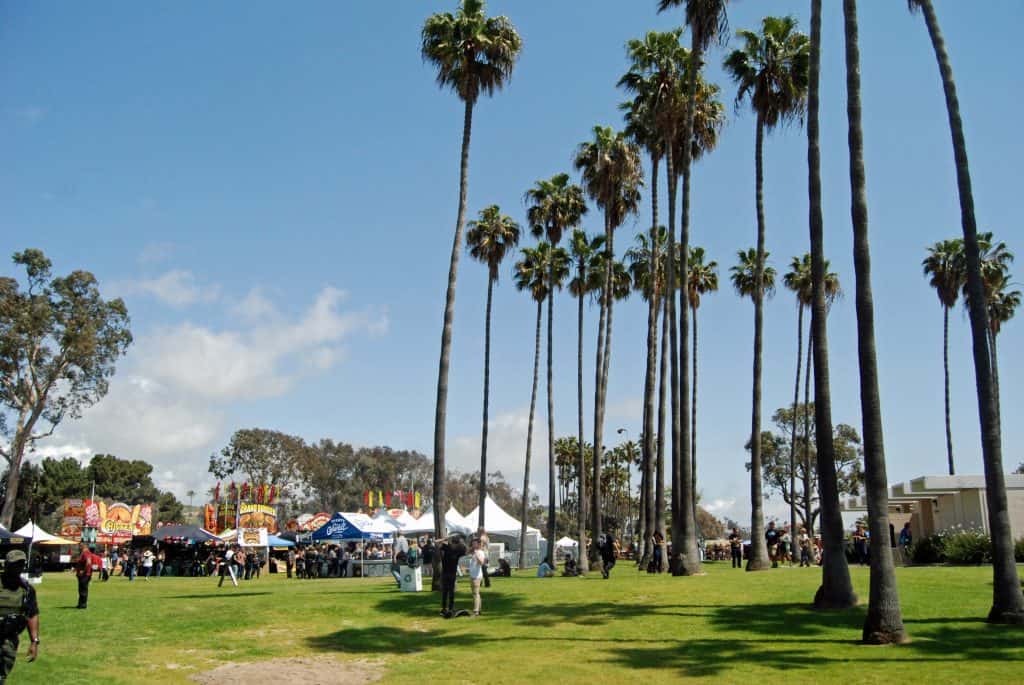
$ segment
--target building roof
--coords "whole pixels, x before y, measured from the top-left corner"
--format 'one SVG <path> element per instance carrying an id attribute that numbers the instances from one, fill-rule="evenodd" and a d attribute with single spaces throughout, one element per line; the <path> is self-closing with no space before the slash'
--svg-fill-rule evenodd
<path id="1" fill-rule="evenodd" d="M 941 476 L 923 476 L 890 486 L 888 495 L 890 504 L 908 503 L 944 495 L 956 494 L 968 490 L 984 490 L 986 486 L 984 475 L 975 475 Z M 841 500 L 841 509 L 847 511 L 866 511 L 866 496 L 860 496 Z M 1007 490 L 1024 490 L 1024 474 L 1006 474 L 1005 485 Z"/>

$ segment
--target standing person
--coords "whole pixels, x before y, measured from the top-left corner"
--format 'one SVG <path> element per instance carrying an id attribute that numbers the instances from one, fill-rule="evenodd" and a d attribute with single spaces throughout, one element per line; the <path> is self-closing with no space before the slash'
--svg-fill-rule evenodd
<path id="1" fill-rule="evenodd" d="M 728 538 L 730 546 L 732 564 L 732 568 L 742 568 L 743 556 L 743 545 L 742 538 L 737 527 L 734 527 Z"/>
<path id="2" fill-rule="evenodd" d="M 452 618 L 454 611 L 454 598 L 459 559 L 468 551 L 461 535 L 455 534 L 451 537 L 442 540 L 438 551 L 441 556 L 441 579 L 442 601 L 441 615 L 445 618 Z"/>
<path id="3" fill-rule="evenodd" d="M 151 550 L 146 549 L 142 555 L 143 579 L 147 581 L 151 578 L 154 562 L 154 556 Z"/>
<path id="4" fill-rule="evenodd" d="M 772 564 L 772 568 L 778 568 L 778 550 L 780 534 L 776 528 L 775 521 L 770 521 L 765 532 L 765 539 L 767 548 Z"/>
<path id="5" fill-rule="evenodd" d="M 655 531 L 653 537 L 653 555 L 651 565 L 648 571 L 652 573 L 660 573 L 663 567 L 664 538 L 659 531 Z M 581 554 L 585 553 L 585 547 L 580 546 Z"/>
<path id="6" fill-rule="evenodd" d="M 782 561 L 788 563 L 791 567 L 793 556 L 792 552 L 793 550 L 792 542 L 793 543 L 791 531 L 789 525 L 784 526 L 782 535 L 780 539 L 780 556 Z"/>
<path id="7" fill-rule="evenodd" d="M 480 616 L 482 602 L 481 597 L 481 585 L 485 578 L 485 570 L 487 558 L 485 553 L 482 548 L 481 538 L 477 538 L 473 541 L 469 567 L 469 574 L 473 596 L 473 616 Z"/>
<path id="8" fill-rule="evenodd" d="M 82 542 L 79 546 L 79 555 L 73 562 L 77 579 L 78 589 L 78 603 L 76 608 L 81 609 L 87 609 L 89 585 L 92 576 L 93 556 L 86 543 Z"/>
<path id="9" fill-rule="evenodd" d="M 908 557 L 909 559 L 909 548 L 913 542 L 913 537 L 911 529 L 911 525 L 909 521 L 907 521 L 901 530 L 898 541 L 899 546 Z"/>
<path id="10" fill-rule="evenodd" d="M 39 611 L 34 588 L 21 577 L 27 562 L 25 553 L 20 550 L 12 550 L 6 554 L 3 572 L 0 578 L 0 627 L 0 683 L 5 682 L 14 666 L 21 633 L 27 626 L 31 642 L 28 661 L 32 662 L 37 658 L 40 641 L 39 634 Z"/>
<path id="11" fill-rule="evenodd" d="M 606 579 L 610 578 L 610 573 L 616 562 L 616 542 L 612 533 L 608 531 L 604 536 L 600 546 L 600 552 L 602 559 L 602 576 Z"/>
<path id="12" fill-rule="evenodd" d="M 159 578 L 162 574 L 164 569 L 166 558 L 165 551 L 161 549 L 156 553 L 155 564 L 155 576 Z"/>
<path id="13" fill-rule="evenodd" d="M 110 570 L 110 574 L 113 575 L 117 570 L 118 563 L 119 557 L 119 553 L 118 549 L 115 545 L 111 552 L 110 559 L 111 563 Z M 122 565 L 121 572 L 123 576 L 124 570 Z"/>
<path id="14" fill-rule="evenodd" d="M 290 548 L 287 554 L 286 561 L 286 570 L 287 578 L 291 579 L 296 560 L 296 556 L 294 548 Z"/>
<path id="15" fill-rule="evenodd" d="M 800 556 L 799 567 L 811 567 L 812 549 L 812 542 L 805 528 L 801 528 L 799 534 L 798 541 Z"/>
<path id="16" fill-rule="evenodd" d="M 855 559 L 860 565 L 864 565 L 868 563 L 867 542 L 867 537 L 863 526 L 859 524 L 856 527 L 852 537 Z"/>
<path id="17" fill-rule="evenodd" d="M 234 565 L 234 551 L 230 546 L 226 546 L 225 550 L 218 561 L 219 569 L 219 578 L 218 587 L 222 586 L 224 581 L 225 575 L 229 576 L 232 583 L 236 588 L 238 585 L 237 578 L 235 574 Z"/>
<path id="18" fill-rule="evenodd" d="M 484 554 L 483 575 L 483 586 L 489 588 L 491 584 L 490 581 L 488 565 L 489 559 L 489 537 L 484 527 L 478 527 L 478 538 L 482 550 Z"/>
<path id="19" fill-rule="evenodd" d="M 109 578 L 112 569 L 111 564 L 110 556 L 109 552 L 105 551 L 102 556 L 101 571 L 101 578 L 102 582 L 107 582 Z"/>

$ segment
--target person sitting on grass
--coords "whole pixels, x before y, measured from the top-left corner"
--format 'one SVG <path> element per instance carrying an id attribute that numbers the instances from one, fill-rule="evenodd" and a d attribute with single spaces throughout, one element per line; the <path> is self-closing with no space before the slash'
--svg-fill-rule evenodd
<path id="1" fill-rule="evenodd" d="M 568 577 L 574 577 L 579 575 L 579 570 L 576 562 L 571 554 L 567 554 L 562 575 Z"/>
<path id="2" fill-rule="evenodd" d="M 508 561 L 502 556 L 498 561 L 498 570 L 491 574 L 490 577 L 510 577 L 512 569 Z"/>
<path id="3" fill-rule="evenodd" d="M 555 573 L 554 567 L 548 564 L 547 560 L 543 560 L 538 567 L 537 576 L 539 578 L 546 578 L 553 577 Z"/>

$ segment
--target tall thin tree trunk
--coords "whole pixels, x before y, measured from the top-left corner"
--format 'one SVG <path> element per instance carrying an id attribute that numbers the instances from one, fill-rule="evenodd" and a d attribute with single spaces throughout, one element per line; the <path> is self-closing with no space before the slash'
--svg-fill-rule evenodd
<path id="1" fill-rule="evenodd" d="M 673 151 L 670 146 L 667 152 L 668 202 L 668 230 L 666 276 L 666 295 L 668 302 L 669 345 L 670 351 L 669 367 L 670 379 L 669 383 L 671 432 L 671 518 L 672 552 L 668 567 L 673 575 L 682 574 L 683 540 L 683 490 L 689 486 L 683 481 L 681 438 L 680 375 L 680 365 L 675 286 L 679 281 L 675 270 L 677 249 L 674 235 L 677 174 L 675 168 Z"/>
<path id="2" fill-rule="evenodd" d="M 478 500 L 478 528 L 485 529 L 485 503 L 487 492 L 487 454 L 488 432 L 489 392 L 490 333 L 494 277 L 489 275 L 486 304 L 485 325 L 484 383 L 481 451 L 480 482 Z"/>
<path id="3" fill-rule="evenodd" d="M 654 519 L 653 497 L 654 493 L 654 467 L 656 459 L 655 434 L 655 395 L 657 382 L 659 297 L 658 275 L 660 255 L 658 221 L 658 180 L 659 156 L 652 156 L 651 202 L 652 210 L 650 269 L 650 283 L 647 342 L 647 354 L 644 391 L 644 406 L 642 503 L 640 516 L 643 521 L 643 554 L 640 560 L 640 568 L 647 568 L 653 555 Z"/>
<path id="4" fill-rule="evenodd" d="M 667 401 L 668 357 L 669 322 L 668 311 L 672 299 L 671 290 L 667 288 L 662 300 L 662 324 L 661 335 L 659 395 L 658 414 L 657 453 L 654 506 L 655 528 L 660 537 L 661 561 L 657 569 L 658 573 L 664 572 L 667 555 L 664 497 L 665 491 L 665 445 Z"/>
<path id="5" fill-rule="evenodd" d="M 813 507 L 812 503 L 814 495 L 812 484 L 810 454 L 810 414 L 809 410 L 811 379 L 813 375 L 812 361 L 813 357 L 813 334 L 809 327 L 805 379 L 804 407 L 802 412 L 803 420 L 803 469 L 804 520 L 809 536 L 814 537 Z"/>
<path id="6" fill-rule="evenodd" d="M 854 238 L 854 259 L 861 406 L 865 453 L 865 488 L 870 536 L 870 598 L 862 638 L 865 643 L 874 644 L 900 643 L 908 640 L 902 618 L 890 543 L 888 508 L 888 492 L 876 355 L 868 230 L 868 212 L 861 118 L 859 38 L 856 0 L 844 0 L 844 19 L 846 43 L 847 107 L 849 134 L 851 197 L 851 210 Z"/>
<path id="7" fill-rule="evenodd" d="M 944 385 L 945 413 L 945 423 L 947 450 L 948 467 L 949 475 L 955 475 L 954 461 L 951 428 L 950 405 L 950 383 L 948 355 L 949 308 L 943 305 L 943 330 L 944 334 L 943 343 Z"/>
<path id="8" fill-rule="evenodd" d="M 696 534 L 700 534 L 697 512 L 698 501 L 697 490 L 697 386 L 698 371 L 697 369 L 698 335 L 697 308 L 691 301 L 692 327 L 692 373 L 691 396 L 691 449 L 690 453 L 691 459 L 691 493 Z"/>
<path id="9" fill-rule="evenodd" d="M 444 535 L 445 527 L 444 515 L 446 510 L 446 473 L 445 454 L 448 381 L 458 266 L 464 227 L 468 188 L 468 169 L 473 107 L 473 101 L 465 101 L 463 133 L 460 162 L 460 187 L 456 226 L 451 255 L 442 332 L 435 416 L 433 489 L 435 534 L 438 538 Z M 431 590 L 440 591 L 440 555 L 435 555 Z M 4 512 L 8 508 L 5 501 Z M 3 521 L 9 520 L 0 516 Z"/>
<path id="10" fill-rule="evenodd" d="M 548 538 L 547 552 L 546 557 L 549 565 L 554 567 L 554 544 L 556 532 L 555 471 L 553 397 L 553 304 L 555 289 L 554 258 L 552 258 L 549 270 L 548 313 L 547 328 L 547 402 L 549 465 L 549 483 L 548 522 L 547 528 Z M 556 247 L 552 242 L 552 250 Z"/>
<path id="11" fill-rule="evenodd" d="M 601 501 L 600 497 L 601 471 L 601 461 L 603 457 L 603 428 L 604 418 L 603 387 L 604 349 L 607 343 L 605 338 L 609 304 L 611 297 L 611 259 L 607 263 L 601 299 L 595 367 L 595 397 L 594 408 L 595 414 L 593 456 L 591 487 L 591 536 L 589 548 L 590 561 L 592 566 L 599 563 L 598 537 L 601 532 Z M 606 241 L 611 232 L 609 217 L 606 213 L 604 218 Z"/>
<path id="12" fill-rule="evenodd" d="M 820 609 L 845 609 L 856 605 L 858 601 L 853 589 L 846 557 L 834 454 L 827 334 L 827 308 L 825 292 L 825 268 L 821 187 L 819 127 L 821 22 L 821 0 L 811 0 L 811 43 L 809 65 L 808 115 L 809 226 L 812 269 L 812 292 L 810 344 L 813 350 L 815 402 L 816 457 L 823 546 L 822 583 L 814 598 L 814 607 Z"/>
<path id="13" fill-rule="evenodd" d="M 541 340 L 542 306 L 544 300 L 538 300 L 537 307 L 535 341 L 535 354 L 532 389 L 528 424 L 528 428 L 524 472 L 524 482 L 522 494 L 519 568 L 526 568 L 526 558 L 527 515 L 529 508 L 529 479 L 531 462 L 533 430 L 537 393 Z"/>
<path id="14" fill-rule="evenodd" d="M 803 330 L 802 326 L 804 305 L 800 302 L 798 293 L 797 303 L 798 307 L 798 344 L 796 377 L 794 391 L 790 452 L 790 522 L 792 538 L 796 539 L 797 528 L 796 523 L 796 495 L 795 491 L 796 459 L 796 435 L 799 410 L 798 412 L 801 366 L 803 357 L 802 346 L 802 338 Z"/>
<path id="15" fill-rule="evenodd" d="M 991 364 L 993 392 L 995 399 L 997 424 L 1000 426 L 1000 435 L 1001 433 L 1001 409 L 999 381 L 998 362 L 996 344 L 996 332 L 990 329 L 989 332 L 989 341 Z"/>
<path id="16" fill-rule="evenodd" d="M 764 531 L 761 452 L 761 406 L 763 311 L 763 279 L 765 252 L 765 220 L 763 196 L 763 155 L 764 121 L 760 114 L 757 118 L 755 152 L 755 170 L 757 229 L 757 242 L 753 297 L 755 313 L 751 429 L 751 550 L 746 569 L 751 572 L 768 568 L 768 561 Z"/>
<path id="17" fill-rule="evenodd" d="M 578 392 L 578 445 L 577 464 L 578 480 L 577 557 L 578 568 L 581 574 L 589 573 L 589 563 L 586 551 L 587 479 L 585 457 L 584 432 L 583 369 L 583 341 L 584 299 L 585 293 L 581 290 L 578 300 L 578 342 L 577 349 L 578 361 L 577 370 Z"/>

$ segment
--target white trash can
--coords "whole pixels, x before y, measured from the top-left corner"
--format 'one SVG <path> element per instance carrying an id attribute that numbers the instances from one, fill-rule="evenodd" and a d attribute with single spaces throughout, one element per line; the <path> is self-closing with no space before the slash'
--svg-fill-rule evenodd
<path id="1" fill-rule="evenodd" d="M 422 591 L 422 570 L 420 566 L 412 567 L 402 565 L 399 570 L 400 576 L 400 592 L 418 592 Z"/>

